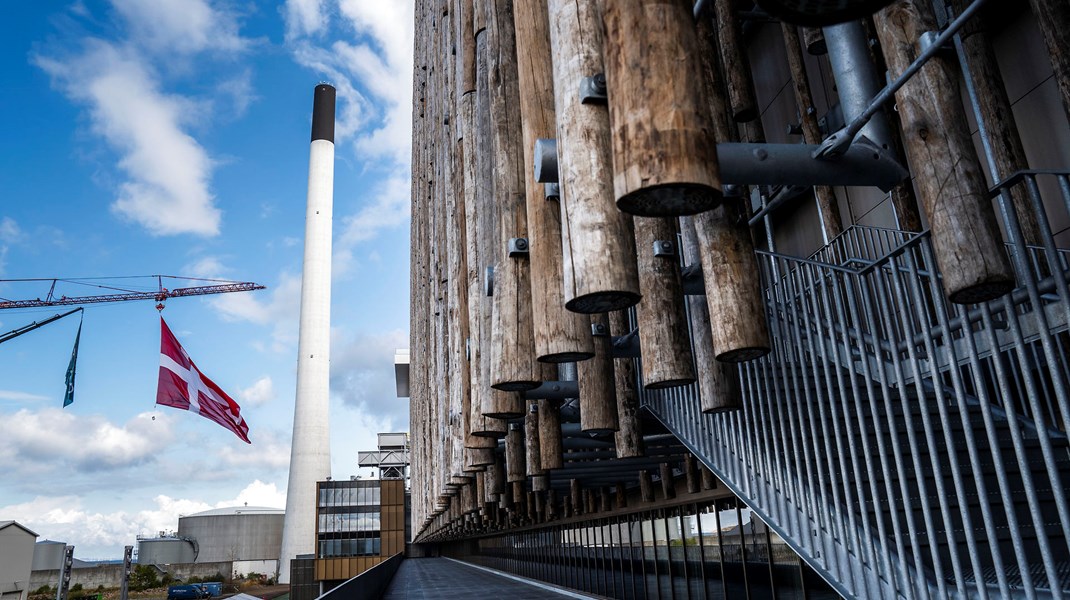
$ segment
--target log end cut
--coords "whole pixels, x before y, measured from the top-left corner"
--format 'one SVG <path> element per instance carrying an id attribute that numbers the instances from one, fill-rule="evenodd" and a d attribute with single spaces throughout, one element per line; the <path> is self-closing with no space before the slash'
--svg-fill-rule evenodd
<path id="1" fill-rule="evenodd" d="M 642 298 L 641 294 L 629 291 L 602 291 L 577 296 L 565 304 L 567 310 L 582 314 L 597 314 L 626 309 L 636 305 Z"/>
<path id="2" fill-rule="evenodd" d="M 538 362 L 556 364 L 583 361 L 592 358 L 595 354 L 592 352 L 568 351 L 548 354 L 537 357 Z"/>
<path id="3" fill-rule="evenodd" d="M 958 304 L 973 304 L 985 302 L 998 298 L 1008 293 L 1014 289 L 1014 280 L 998 279 L 1000 280 L 986 281 L 950 293 L 948 297 L 951 302 Z"/>
<path id="4" fill-rule="evenodd" d="M 617 207 L 624 212 L 641 217 L 672 217 L 692 215 L 713 209 L 720 205 L 723 196 L 721 191 L 704 184 L 690 183 L 671 183 L 640 188 L 623 195 L 617 199 Z"/>
<path id="5" fill-rule="evenodd" d="M 677 378 L 675 379 L 671 379 L 659 381 L 654 381 L 644 382 L 644 387 L 647 389 L 662 389 L 685 386 L 693 384 L 695 382 L 695 378 Z"/>
<path id="6" fill-rule="evenodd" d="M 770 352 L 770 348 L 766 346 L 754 346 L 735 349 L 716 355 L 716 360 L 726 363 L 739 363 L 746 362 L 760 358 L 764 356 Z"/>

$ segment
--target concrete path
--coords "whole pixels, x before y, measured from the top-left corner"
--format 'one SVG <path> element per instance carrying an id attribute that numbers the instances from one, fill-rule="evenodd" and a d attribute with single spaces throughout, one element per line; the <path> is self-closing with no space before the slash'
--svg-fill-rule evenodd
<path id="1" fill-rule="evenodd" d="M 524 600 L 576 598 L 588 599 L 597 597 L 555 587 L 550 585 L 445 558 L 412 558 L 403 561 L 383 596 L 387 600 L 435 599 L 494 600 Z"/>

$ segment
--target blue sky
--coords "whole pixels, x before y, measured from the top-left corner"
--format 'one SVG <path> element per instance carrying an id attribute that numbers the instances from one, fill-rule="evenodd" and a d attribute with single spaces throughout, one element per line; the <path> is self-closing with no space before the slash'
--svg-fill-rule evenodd
<path id="1" fill-rule="evenodd" d="M 159 321 L 152 302 L 91 305 L 85 310 L 74 405 L 62 410 L 63 380 L 78 322 L 73 316 L 0 345 L 0 519 L 17 519 L 45 538 L 73 543 L 78 558 L 115 558 L 137 535 L 175 529 L 178 515 L 239 503 L 284 507 L 292 418 L 312 88 L 322 80 L 338 87 L 332 318 L 332 463 L 335 477 L 370 473 L 356 468 L 356 451 L 375 448 L 375 432 L 408 430 L 408 402 L 394 397 L 393 352 L 408 345 L 408 229 L 412 46 L 412 0 L 345 0 L 86 0 L 5 3 L 0 49 L 0 280 L 164 274 L 254 281 L 269 286 L 266 291 L 171 300 L 163 316 L 198 366 L 241 404 L 253 444 L 246 445 L 229 431 L 197 415 L 154 405 L 159 353 Z M 0 334 L 59 312 L 55 309 L 0 310 Z M 45 296 L 49 284 L 0 281 L 0 298 L 25 299 Z M 95 293 L 93 289 L 66 286 L 66 295 Z"/>

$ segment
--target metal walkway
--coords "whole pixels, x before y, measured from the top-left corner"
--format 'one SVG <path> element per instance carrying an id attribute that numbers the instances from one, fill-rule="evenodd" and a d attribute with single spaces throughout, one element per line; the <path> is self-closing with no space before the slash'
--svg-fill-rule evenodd
<path id="1" fill-rule="evenodd" d="M 492 598 L 507 598 L 511 600 L 534 600 L 550 598 L 575 598 L 588 599 L 597 597 L 559 588 L 531 580 L 445 558 L 404 559 L 382 598 L 386 600 L 437 599 L 461 599 L 468 600 L 479 597 Z"/>

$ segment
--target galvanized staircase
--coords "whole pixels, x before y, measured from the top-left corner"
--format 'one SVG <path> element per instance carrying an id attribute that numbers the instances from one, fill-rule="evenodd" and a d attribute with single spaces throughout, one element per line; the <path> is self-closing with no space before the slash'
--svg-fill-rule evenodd
<path id="1" fill-rule="evenodd" d="M 644 404 L 807 561 L 847 598 L 1061 598 L 1070 596 L 1070 401 L 1070 290 L 1067 286 L 1070 252 L 1057 248 L 1046 221 L 1042 223 L 1043 246 L 1026 247 L 1007 190 L 1024 185 L 1038 214 L 1044 215 L 1038 180 L 1053 190 L 1070 213 L 1070 177 L 1065 173 L 1031 171 L 1017 174 L 995 189 L 1018 280 L 1016 291 L 984 305 L 958 306 L 945 301 L 927 235 L 855 226 L 809 259 L 759 252 L 774 350 L 766 357 L 739 367 L 744 410 L 713 415 L 700 414 L 696 387 L 642 391 Z"/>

